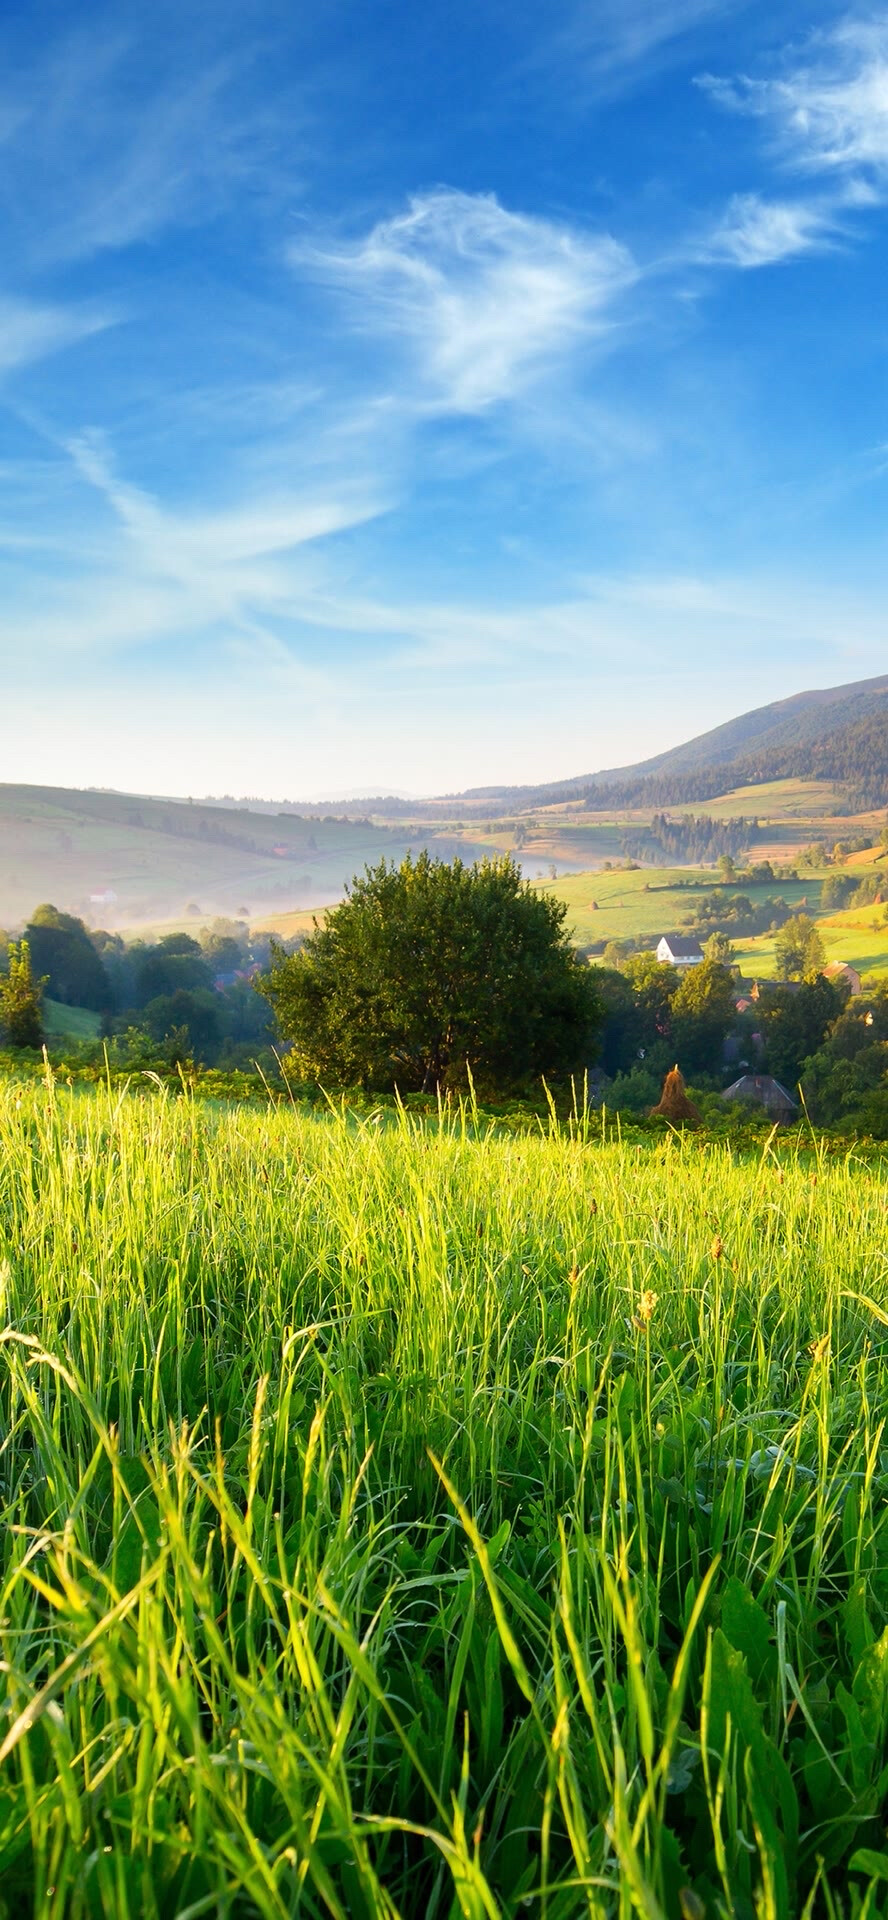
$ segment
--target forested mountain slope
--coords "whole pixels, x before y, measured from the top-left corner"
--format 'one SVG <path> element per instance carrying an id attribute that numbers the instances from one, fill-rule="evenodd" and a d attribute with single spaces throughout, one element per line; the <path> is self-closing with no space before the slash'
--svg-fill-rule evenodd
<path id="1" fill-rule="evenodd" d="M 452 798 L 466 805 L 497 806 L 514 810 L 581 799 L 592 809 L 626 806 L 677 806 L 707 800 L 734 788 L 787 778 L 832 781 L 843 787 L 848 812 L 888 804 L 888 679 L 887 675 L 834 688 L 808 691 L 739 716 L 717 728 L 647 761 L 544 785 L 472 789 Z"/>

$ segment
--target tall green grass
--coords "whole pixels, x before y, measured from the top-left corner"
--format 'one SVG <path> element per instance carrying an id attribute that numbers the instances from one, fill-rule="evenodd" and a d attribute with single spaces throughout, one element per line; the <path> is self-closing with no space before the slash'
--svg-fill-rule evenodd
<path id="1" fill-rule="evenodd" d="M 6 1716 L 0 1736 L 0 1915 L 153 1917 L 331 1915 L 350 1920 L 516 1916 L 701 1920 L 701 1916 L 871 1916 L 888 1912 L 888 1656 L 886 1176 L 882 1168 L 766 1149 L 752 1159 L 671 1135 L 644 1148 L 585 1142 L 581 1126 L 537 1137 L 483 1137 L 465 1113 L 428 1122 L 213 1109 L 157 1092 L 89 1094 L 0 1083 L 0 1470 L 3 1526 L 0 1649 Z"/>

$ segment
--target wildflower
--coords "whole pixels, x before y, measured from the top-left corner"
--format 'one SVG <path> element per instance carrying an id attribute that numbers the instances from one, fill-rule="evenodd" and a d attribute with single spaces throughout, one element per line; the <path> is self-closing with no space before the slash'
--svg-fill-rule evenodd
<path id="1" fill-rule="evenodd" d="M 633 1322 L 634 1327 L 639 1331 L 646 1333 L 658 1302 L 658 1294 L 650 1289 L 644 1289 L 640 1294 Z"/>

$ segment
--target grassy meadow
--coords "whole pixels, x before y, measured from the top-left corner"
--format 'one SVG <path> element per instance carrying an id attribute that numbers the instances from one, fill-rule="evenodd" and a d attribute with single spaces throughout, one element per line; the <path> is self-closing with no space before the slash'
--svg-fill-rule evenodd
<path id="1" fill-rule="evenodd" d="M 888 1780 L 887 1166 L 771 1141 L 749 1159 L 690 1137 L 586 1138 L 583 1124 L 511 1135 L 447 1109 L 438 1125 L 389 1114 L 216 1108 L 166 1096 L 149 1081 L 120 1094 L 0 1082 L 0 1403 L 3 1515 L 0 1628 L 6 1711 L 0 1734 L 0 1916 L 196 1920 L 198 1915 L 454 1920 L 455 1916 L 680 1920 L 888 1914 L 883 1808 Z"/>
<path id="2" fill-rule="evenodd" d="M 697 911 L 700 901 L 721 887 L 721 876 L 714 869 L 664 868 L 638 868 L 634 870 L 588 873 L 564 876 L 540 884 L 540 891 L 551 892 L 567 903 L 570 934 L 580 942 L 649 936 L 653 945 L 662 933 L 681 932 L 683 917 Z M 763 884 L 742 880 L 729 884 L 728 893 L 742 893 L 758 908 L 769 896 L 780 895 L 794 908 L 817 915 L 822 877 L 808 874 L 798 880 L 771 880 Z"/>
<path id="3" fill-rule="evenodd" d="M 580 944 L 593 941 L 650 936 L 654 944 L 662 933 L 681 931 L 683 916 L 694 912 L 702 896 L 710 896 L 722 883 L 716 868 L 639 868 L 634 869 L 583 871 L 537 882 L 539 892 L 550 893 L 567 904 L 569 933 Z M 774 880 L 758 884 L 739 879 L 728 891 L 744 893 L 757 907 L 770 895 L 780 895 L 795 908 L 817 915 L 822 875 L 805 874 L 800 880 Z M 262 921 L 262 929 L 272 928 L 284 937 L 310 931 L 315 918 L 323 920 L 323 909 L 268 916 Z"/>
<path id="4" fill-rule="evenodd" d="M 851 965 L 864 976 L 878 977 L 888 971 L 888 927 L 883 906 L 853 908 L 816 918 L 828 962 L 843 961 Z M 734 942 L 734 959 L 745 975 L 767 978 L 776 977 L 775 937 L 772 933 L 748 940 L 739 939 Z"/>

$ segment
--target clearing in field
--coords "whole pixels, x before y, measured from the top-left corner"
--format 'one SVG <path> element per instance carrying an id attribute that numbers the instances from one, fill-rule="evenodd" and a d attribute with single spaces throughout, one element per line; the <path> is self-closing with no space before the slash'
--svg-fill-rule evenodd
<path id="1" fill-rule="evenodd" d="M 884 1165 L 784 1149 L 738 1163 L 729 1150 L 671 1134 L 642 1146 L 587 1138 L 583 1124 L 548 1135 L 482 1134 L 464 1111 L 430 1125 L 374 1114 L 212 1110 L 156 1092 L 87 1095 L 0 1085 L 0 1253 L 4 1507 L 0 1641 L 9 1711 L 2 1740 L 1 1913 L 129 1918 L 197 1914 L 366 1920 L 650 1915 L 650 1920 L 800 1912 L 818 1886 L 824 1912 L 878 1913 L 888 1710 L 888 1459 L 882 1438 L 888 1367 Z"/>

